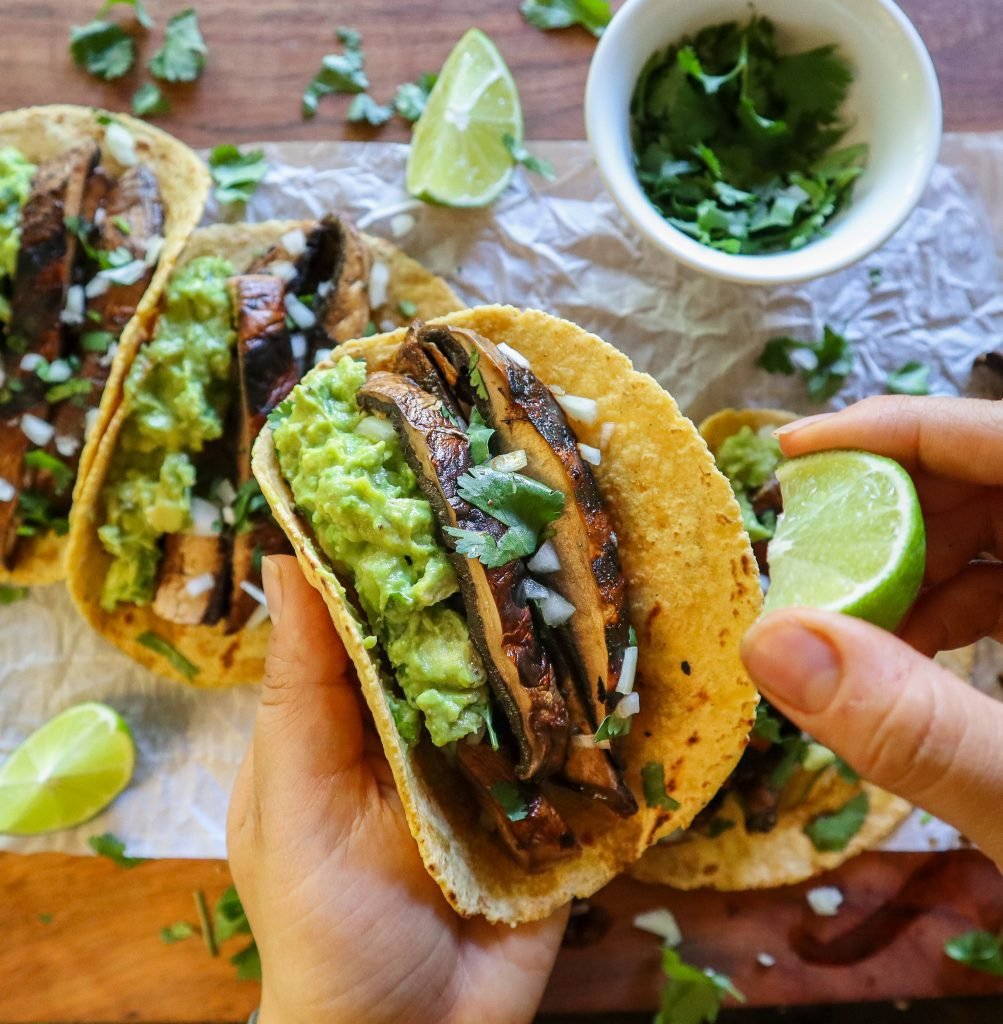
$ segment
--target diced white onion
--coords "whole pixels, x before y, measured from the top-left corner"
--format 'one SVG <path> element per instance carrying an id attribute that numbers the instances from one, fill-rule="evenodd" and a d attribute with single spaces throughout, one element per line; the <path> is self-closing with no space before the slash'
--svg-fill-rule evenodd
<path id="1" fill-rule="evenodd" d="M 804 752 L 801 764 L 802 769 L 811 773 L 819 772 L 831 766 L 836 760 L 836 755 L 828 748 L 815 742 L 809 742 Z"/>
<path id="2" fill-rule="evenodd" d="M 777 960 L 771 954 L 764 952 L 758 953 L 756 958 L 759 965 L 765 968 L 769 968 L 775 966 Z"/>
<path id="3" fill-rule="evenodd" d="M 375 309 L 386 304 L 387 300 L 387 292 L 390 276 L 389 267 L 383 261 L 374 261 L 370 274 L 369 285 L 369 299 L 371 308 Z"/>
<path id="4" fill-rule="evenodd" d="M 600 428 L 599 439 L 599 445 L 600 449 L 605 450 L 608 446 L 616 429 L 616 424 L 608 421 L 602 424 Z"/>
<path id="5" fill-rule="evenodd" d="M 617 717 L 625 719 L 637 714 L 640 710 L 640 695 L 636 692 L 632 692 L 620 700 L 612 713 Z"/>
<path id="6" fill-rule="evenodd" d="M 546 574 L 560 571 L 561 565 L 557 551 L 552 541 L 548 540 L 543 543 L 533 557 L 527 562 L 527 566 L 531 572 L 539 574 Z"/>
<path id="7" fill-rule="evenodd" d="M 584 734 L 573 734 L 570 738 L 570 746 L 578 748 L 594 749 L 597 745 L 597 743 L 594 734 Z"/>
<path id="8" fill-rule="evenodd" d="M 579 396 L 566 394 L 555 395 L 556 400 L 568 417 L 590 426 L 597 420 L 597 404 L 595 400 Z"/>
<path id="9" fill-rule="evenodd" d="M 226 505 L 230 505 L 236 500 L 237 492 L 230 480 L 223 478 L 217 486 L 216 492 L 220 502 Z"/>
<path id="10" fill-rule="evenodd" d="M 5 503 L 12 501 L 16 495 L 16 489 L 11 482 L 4 478 L 0 477 L 0 502 Z"/>
<path id="11" fill-rule="evenodd" d="M 487 462 L 487 466 L 498 472 L 507 473 L 516 472 L 526 467 L 528 463 L 528 459 L 525 450 L 521 449 L 501 454 L 491 459 Z"/>
<path id="12" fill-rule="evenodd" d="M 276 260 L 267 265 L 267 272 L 287 283 L 295 277 L 296 273 L 296 268 L 292 262 L 285 260 Z"/>
<path id="13" fill-rule="evenodd" d="M 580 442 L 576 445 L 583 460 L 593 466 L 600 466 L 602 459 L 602 454 L 600 449 Z"/>
<path id="14" fill-rule="evenodd" d="M 219 532 L 220 509 L 214 504 L 200 497 L 193 497 L 191 500 L 192 534 L 200 537 L 216 536 Z"/>
<path id="15" fill-rule="evenodd" d="M 110 268 L 98 272 L 96 277 L 104 279 L 110 284 L 115 284 L 123 286 L 129 286 L 136 283 L 144 277 L 148 269 L 145 260 L 137 259 L 118 267 Z"/>
<path id="16" fill-rule="evenodd" d="M 95 211 L 93 219 L 93 222 L 96 227 L 100 227 L 105 223 L 106 217 L 106 211 L 104 207 L 98 207 Z"/>
<path id="17" fill-rule="evenodd" d="M 681 942 L 683 937 L 677 921 L 671 911 L 665 907 L 637 914 L 633 919 L 634 927 L 663 938 L 666 945 L 673 947 L 678 946 Z"/>
<path id="18" fill-rule="evenodd" d="M 380 331 L 384 333 L 390 332 L 396 329 L 398 325 L 394 319 L 388 317 L 381 320 L 379 326 Z"/>
<path id="19" fill-rule="evenodd" d="M 148 267 L 154 266 L 159 259 L 159 257 L 165 243 L 165 238 L 160 235 L 153 235 L 148 240 L 145 247 L 143 263 Z"/>
<path id="20" fill-rule="evenodd" d="M 58 383 L 62 383 L 70 379 L 73 374 L 72 368 L 67 360 L 61 358 L 55 360 L 50 364 L 46 374 L 46 382 L 54 384 Z"/>
<path id="21" fill-rule="evenodd" d="M 104 138 L 105 144 L 112 155 L 120 165 L 130 167 L 136 165 L 138 159 L 135 147 L 135 140 L 127 128 L 118 121 L 111 120 L 105 128 Z"/>
<path id="22" fill-rule="evenodd" d="M 321 348 L 316 351 L 314 357 L 314 364 L 315 366 L 329 359 L 333 350 L 329 348 Z"/>
<path id="23" fill-rule="evenodd" d="M 107 367 L 111 365 L 114 360 L 118 347 L 118 342 L 112 342 L 109 345 L 105 353 L 103 353 L 98 361 L 102 367 Z"/>
<path id="24" fill-rule="evenodd" d="M 298 228 L 294 228 L 281 236 L 281 243 L 283 247 L 291 256 L 295 258 L 303 254 L 306 249 L 306 237 L 302 229 Z"/>
<path id="25" fill-rule="evenodd" d="M 567 392 L 560 386 L 555 384 L 546 385 L 548 389 L 555 398 L 567 394 Z"/>
<path id="26" fill-rule="evenodd" d="M 376 442 L 388 442 L 394 437 L 395 433 L 394 427 L 387 419 L 376 416 L 367 416 L 362 419 L 356 427 L 354 432 L 360 436 Z"/>
<path id="27" fill-rule="evenodd" d="M 844 896 L 838 888 L 830 886 L 822 886 L 809 890 L 806 894 L 806 899 L 811 909 L 817 916 L 830 917 L 836 916 L 844 900 Z"/>
<path id="28" fill-rule="evenodd" d="M 3 368 L 0 366 L 0 389 L 4 386 L 6 382 L 6 374 Z"/>
<path id="29" fill-rule="evenodd" d="M 394 238 L 399 238 L 410 232 L 414 228 L 416 223 L 415 219 L 412 215 L 405 213 L 401 213 L 392 217 L 389 223 L 390 231 Z"/>
<path id="30" fill-rule="evenodd" d="M 184 587 L 188 595 L 194 598 L 202 595 L 213 589 L 215 585 L 215 575 L 209 571 L 188 581 Z"/>
<path id="31" fill-rule="evenodd" d="M 290 335 L 290 342 L 292 354 L 297 360 L 301 360 L 306 357 L 308 350 L 308 342 L 306 337 L 303 333 L 297 332 Z"/>
<path id="32" fill-rule="evenodd" d="M 84 436 L 86 440 L 90 435 L 98 418 L 99 412 L 99 408 L 92 408 L 87 411 L 85 418 L 85 429 Z"/>
<path id="33" fill-rule="evenodd" d="M 548 591 L 548 596 L 540 602 L 541 615 L 547 625 L 553 627 L 561 625 L 568 621 L 576 611 L 576 607 L 554 591 Z"/>
<path id="34" fill-rule="evenodd" d="M 65 306 L 60 315 L 61 322 L 70 325 L 79 325 L 84 322 L 85 310 L 85 300 L 84 289 L 82 285 L 72 285 L 67 291 Z"/>
<path id="35" fill-rule="evenodd" d="M 39 447 L 45 447 L 52 439 L 56 429 L 44 420 L 31 414 L 25 414 L 21 420 L 20 425 L 23 432 L 33 444 Z"/>
<path id="36" fill-rule="evenodd" d="M 528 359 L 517 350 L 502 341 L 497 346 L 498 350 L 515 364 L 526 369 L 530 369 L 531 365 Z"/>
<path id="37" fill-rule="evenodd" d="M 631 694 L 633 690 L 638 658 L 638 649 L 635 645 L 627 648 L 624 654 L 620 676 L 615 691 L 622 694 Z"/>
<path id="38" fill-rule="evenodd" d="M 109 290 L 111 282 L 99 273 L 89 281 L 85 287 L 85 296 L 88 298 L 95 298 L 104 294 Z"/>
<path id="39" fill-rule="evenodd" d="M 67 435 L 59 435 L 55 437 L 55 447 L 59 455 L 65 458 L 71 458 L 77 451 L 80 447 L 80 440 L 75 437 Z"/>
<path id="40" fill-rule="evenodd" d="M 263 623 L 269 620 L 270 614 L 267 605 L 263 605 L 259 604 L 248 618 L 243 628 L 249 630 L 254 629 Z"/>
<path id="41" fill-rule="evenodd" d="M 235 524 L 235 514 L 234 509 L 230 506 L 226 506 L 221 509 L 222 520 L 226 525 L 231 526 Z"/>
<path id="42" fill-rule="evenodd" d="M 528 577 L 523 579 L 521 586 L 521 600 L 525 601 L 536 600 L 542 600 L 546 598 L 550 592 L 548 588 L 531 578 Z"/>
<path id="43" fill-rule="evenodd" d="M 316 295 L 321 298 L 327 297 L 333 286 L 333 282 L 330 280 L 326 280 L 319 284 L 316 289 Z"/>
<path id="44" fill-rule="evenodd" d="M 284 303 L 286 311 L 297 327 L 303 330 L 308 330 L 316 324 L 316 317 L 313 311 L 294 295 L 286 294 L 284 298 Z"/>
<path id="45" fill-rule="evenodd" d="M 263 590 L 259 587 L 243 579 L 240 584 L 240 588 L 246 593 L 257 601 L 258 603 L 267 607 L 267 599 Z"/>
<path id="46" fill-rule="evenodd" d="M 27 373 L 34 372 L 43 361 L 43 357 L 37 353 L 27 353 L 22 356 L 20 363 L 20 369 Z"/>

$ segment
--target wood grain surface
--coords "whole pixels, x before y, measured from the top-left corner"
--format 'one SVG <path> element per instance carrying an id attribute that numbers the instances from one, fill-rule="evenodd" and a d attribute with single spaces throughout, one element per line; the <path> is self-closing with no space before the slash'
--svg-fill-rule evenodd
<path id="1" fill-rule="evenodd" d="M 630 927 L 632 913 L 651 906 L 671 905 L 683 926 L 687 956 L 730 973 L 754 1005 L 1003 992 L 1003 981 L 968 971 L 941 956 L 944 938 L 972 926 L 999 928 L 1003 921 L 1003 883 L 994 868 L 973 852 L 937 855 L 865 855 L 834 874 L 848 904 L 832 922 L 814 918 L 804 907 L 803 886 L 753 894 L 675 893 L 620 880 L 599 896 L 592 912 L 577 919 L 574 946 L 563 951 L 544 1004 L 549 1013 L 651 1009 L 658 983 L 657 943 Z M 378 133 L 346 125 L 347 97 L 324 98 L 315 121 L 300 119 L 299 98 L 325 53 L 335 51 L 334 26 L 346 23 L 362 31 L 373 95 L 386 101 L 399 83 L 438 67 L 456 40 L 473 22 L 492 36 L 509 62 L 521 92 L 529 139 L 573 139 L 583 137 L 582 93 L 594 39 L 577 29 L 545 34 L 524 24 L 515 0 L 368 0 L 358 3 L 293 0 L 216 0 L 197 4 L 211 55 L 201 81 L 168 89 L 175 112 L 156 121 L 194 146 L 267 140 L 354 138 L 407 139 L 407 127 L 396 121 Z M 167 947 L 160 941 L 159 928 L 178 920 L 194 920 L 193 890 L 202 889 L 211 903 L 230 882 L 224 863 L 162 860 L 125 871 L 101 859 L 0 856 L 0 1024 L 44 1020 L 53 1024 L 169 1021 L 180 1024 L 244 1020 L 258 999 L 257 985 L 237 981 L 226 958 L 240 946 L 235 939 L 213 960 L 196 937 Z M 125 109 L 162 37 L 163 23 L 185 4 L 146 0 L 159 25 L 147 36 L 140 31 L 141 67 L 119 83 L 103 84 L 77 69 L 67 56 L 68 27 L 92 19 L 98 0 L 4 0 L 0 5 L 0 108 L 60 101 Z M 929 45 L 941 80 L 948 129 L 1003 128 L 1002 3 L 998 0 L 900 0 Z M 768 970 L 755 965 L 756 952 L 769 951 L 779 962 Z M 126 6 L 111 16 L 131 25 Z M 997 1020 L 1003 1012 L 998 1006 L 979 1019 Z"/>

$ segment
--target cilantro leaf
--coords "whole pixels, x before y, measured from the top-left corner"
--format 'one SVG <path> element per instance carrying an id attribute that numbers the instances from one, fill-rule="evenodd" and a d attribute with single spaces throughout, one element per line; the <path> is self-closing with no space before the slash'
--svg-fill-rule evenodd
<path id="1" fill-rule="evenodd" d="M 348 109 L 347 118 L 349 122 L 358 123 L 366 123 L 375 127 L 381 126 L 389 121 L 393 117 L 394 109 L 393 104 L 380 105 L 367 93 L 360 93 L 354 97 Z"/>
<path id="2" fill-rule="evenodd" d="M 555 180 L 556 175 L 552 164 L 545 159 L 533 156 L 530 152 L 509 133 L 505 133 L 502 137 L 503 143 L 515 162 L 525 167 L 530 171 L 540 175 L 549 181 Z"/>
<path id="3" fill-rule="evenodd" d="M 343 45 L 348 50 L 361 50 L 362 38 L 361 33 L 354 29 L 347 26 L 339 26 L 336 30 L 336 37 Z"/>
<path id="4" fill-rule="evenodd" d="M 133 113 L 140 118 L 158 114 L 166 114 L 172 110 L 170 102 L 156 83 L 148 82 L 140 86 L 133 95 L 131 105 Z"/>
<path id="5" fill-rule="evenodd" d="M 665 809 L 671 811 L 680 809 L 681 804 L 666 793 L 665 772 L 664 765 L 657 762 L 648 762 L 641 769 L 642 782 L 645 801 L 648 807 Z"/>
<path id="6" fill-rule="evenodd" d="M 406 318 L 412 318 L 416 316 L 418 309 L 417 304 L 412 301 L 404 299 L 398 302 L 398 309 L 401 315 Z"/>
<path id="7" fill-rule="evenodd" d="M 260 955 L 256 942 L 253 942 L 230 958 L 230 962 L 236 969 L 237 980 L 244 980 L 260 982 L 262 978 L 262 971 Z"/>
<path id="8" fill-rule="evenodd" d="M 132 67 L 135 56 L 135 42 L 118 24 L 97 20 L 86 25 L 71 27 L 70 52 L 76 64 L 95 76 L 110 81 L 125 75 Z"/>
<path id="9" fill-rule="evenodd" d="M 438 78 L 436 73 L 427 72 L 420 75 L 416 82 L 405 83 L 398 85 L 393 103 L 397 113 L 403 118 L 410 122 L 417 121 L 425 109 L 430 94 Z"/>
<path id="10" fill-rule="evenodd" d="M 756 707 L 755 722 L 751 732 L 752 736 L 766 741 L 772 744 L 778 744 L 782 742 L 781 723 L 772 713 L 772 709 L 762 700 Z"/>
<path id="11" fill-rule="evenodd" d="M 255 520 L 268 510 L 268 505 L 257 481 L 252 477 L 240 485 L 233 503 L 233 513 L 234 517 L 233 528 L 237 534 L 243 533 L 252 528 Z"/>
<path id="12" fill-rule="evenodd" d="M 193 679 L 199 674 L 200 668 L 191 662 L 168 641 L 155 632 L 147 631 L 137 637 L 138 642 L 143 646 L 165 658 L 174 668 L 189 679 Z"/>
<path id="13" fill-rule="evenodd" d="M 214 194 L 220 204 L 244 204 L 251 198 L 257 187 L 268 171 L 263 150 L 256 150 L 243 153 L 233 144 L 224 144 L 214 147 L 210 154 L 209 162 L 211 175 L 216 186 Z"/>
<path id="14" fill-rule="evenodd" d="M 654 1024 L 711 1024 L 717 1020 L 723 998 L 728 996 L 745 1003 L 745 996 L 738 991 L 727 977 L 709 969 L 702 970 L 684 962 L 676 950 L 666 945 L 663 949 L 663 971 L 667 980 L 661 992 L 659 1010 L 654 1019 Z"/>
<path id="15" fill-rule="evenodd" d="M 13 604 L 27 598 L 29 592 L 27 587 L 22 586 L 4 585 L 0 585 L 0 605 L 8 605 Z"/>
<path id="16" fill-rule="evenodd" d="M 536 536 L 531 531 L 517 527 L 509 528 L 499 541 L 490 533 L 445 526 L 445 532 L 455 540 L 455 552 L 465 557 L 478 560 L 488 568 L 499 567 L 517 559 L 530 555 L 535 551 L 537 544 Z"/>
<path id="17" fill-rule="evenodd" d="M 269 426 L 273 428 L 290 415 L 292 411 L 292 399 L 286 398 L 269 413 L 266 418 Z"/>
<path id="18" fill-rule="evenodd" d="M 458 489 L 461 497 L 502 524 L 511 527 L 528 529 L 536 535 L 563 512 L 565 500 L 564 494 L 518 472 L 500 472 L 484 466 L 475 466 L 458 479 Z"/>
<path id="19" fill-rule="evenodd" d="M 952 959 L 969 967 L 982 972 L 1003 977 L 1003 937 L 981 930 L 973 930 L 948 939 L 944 948 L 945 954 Z"/>
<path id="20" fill-rule="evenodd" d="M 756 362 L 757 366 L 769 372 L 790 375 L 797 373 L 805 383 L 809 397 L 814 401 L 821 402 L 830 398 L 838 392 L 853 369 L 855 358 L 854 348 L 847 338 L 825 325 L 822 339 L 818 341 L 803 341 L 789 337 L 776 337 L 768 341 Z"/>
<path id="21" fill-rule="evenodd" d="M 148 66 L 154 77 L 171 82 L 190 82 L 198 78 L 204 68 L 208 50 L 199 28 L 198 17 L 194 9 L 189 8 L 171 17 L 168 23 L 163 47 L 151 59 Z"/>
<path id="22" fill-rule="evenodd" d="M 861 792 L 833 813 L 818 815 L 805 826 L 804 831 L 819 852 L 831 852 L 844 850 L 863 825 L 869 810 L 869 800 L 867 792 Z"/>
<path id="23" fill-rule="evenodd" d="M 605 717 L 596 730 L 595 736 L 596 742 L 611 740 L 630 733 L 632 721 L 631 717 L 623 718 L 610 714 Z"/>
<path id="24" fill-rule="evenodd" d="M 364 69 L 364 56 L 361 50 L 349 48 L 342 54 L 328 54 L 323 57 L 321 68 L 305 89 L 302 100 L 301 113 L 304 118 L 313 118 L 316 114 L 319 100 L 322 96 L 339 93 L 357 94 L 365 92 L 369 87 L 369 81 Z"/>
<path id="25" fill-rule="evenodd" d="M 501 781 L 493 784 L 490 788 L 491 794 L 505 812 L 507 817 L 510 821 L 517 822 L 525 819 L 529 813 L 529 806 L 518 784 L 510 781 Z"/>
<path id="26" fill-rule="evenodd" d="M 93 836 L 88 839 L 88 844 L 95 853 L 113 861 L 121 868 L 131 868 L 146 863 L 148 859 L 125 856 L 125 843 L 109 832 L 98 836 Z"/>
<path id="27" fill-rule="evenodd" d="M 486 401 L 488 398 L 488 393 L 481 372 L 478 367 L 480 359 L 480 352 L 474 351 L 470 357 L 468 363 L 468 372 L 471 385 L 477 396 Z"/>
<path id="28" fill-rule="evenodd" d="M 716 815 L 708 824 L 707 829 L 707 834 L 709 838 L 713 839 L 735 827 L 736 823 L 734 820 L 724 818 Z"/>
<path id="29" fill-rule="evenodd" d="M 216 937 L 219 943 L 239 934 L 251 934 L 250 926 L 235 886 L 231 885 L 221 896 L 214 909 L 213 928 Z"/>
<path id="30" fill-rule="evenodd" d="M 21 491 L 18 501 L 18 509 L 21 516 L 21 522 L 16 533 L 21 536 L 31 536 L 50 531 L 62 536 L 68 532 L 69 525 L 67 517 L 56 512 L 49 496 L 33 490 Z"/>
<path id="31" fill-rule="evenodd" d="M 81 346 L 84 352 L 106 354 L 110 346 L 115 340 L 115 336 L 112 332 L 101 330 L 85 332 L 81 337 Z"/>
<path id="32" fill-rule="evenodd" d="M 63 493 L 72 482 L 75 474 L 71 468 L 64 463 L 61 459 L 42 449 L 36 449 L 24 454 L 23 461 L 24 465 L 40 470 L 49 472 L 52 476 L 57 493 Z"/>
<path id="33" fill-rule="evenodd" d="M 490 439 L 496 431 L 487 425 L 478 410 L 475 407 L 472 411 L 467 432 L 470 444 L 472 461 L 475 465 L 479 465 L 487 461 L 491 456 L 489 445 Z"/>
<path id="34" fill-rule="evenodd" d="M 45 391 L 45 400 L 52 405 L 78 395 L 86 395 L 90 393 L 94 385 L 93 379 L 85 378 L 72 378 L 54 385 Z"/>
<path id="35" fill-rule="evenodd" d="M 178 921 L 160 929 L 160 935 L 161 941 L 165 944 L 172 944 L 190 937 L 195 934 L 196 929 L 193 925 L 185 921 Z"/>
<path id="36" fill-rule="evenodd" d="M 837 756 L 834 764 L 839 777 L 852 784 L 856 783 L 860 781 L 860 775 L 846 762 Z"/>
<path id="37" fill-rule="evenodd" d="M 154 20 L 145 7 L 142 0 L 106 0 L 99 12 L 99 16 L 106 14 L 111 8 L 117 5 L 122 4 L 133 7 L 135 12 L 136 19 L 141 26 L 145 29 L 151 29 L 154 25 Z"/>
<path id="38" fill-rule="evenodd" d="M 930 395 L 930 367 L 918 361 L 909 361 L 897 370 L 888 375 L 886 386 L 887 391 L 892 394 L 917 395 Z"/>
<path id="39" fill-rule="evenodd" d="M 535 27 L 545 30 L 564 28 L 579 24 L 598 38 L 612 19 L 609 0 L 525 0 L 521 7 L 521 11 L 526 21 Z"/>

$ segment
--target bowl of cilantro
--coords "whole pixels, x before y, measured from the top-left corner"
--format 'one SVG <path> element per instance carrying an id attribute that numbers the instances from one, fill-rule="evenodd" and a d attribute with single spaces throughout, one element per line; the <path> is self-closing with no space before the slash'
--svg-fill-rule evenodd
<path id="1" fill-rule="evenodd" d="M 914 209 L 933 169 L 940 143 L 943 112 L 935 69 L 916 30 L 892 0 L 657 0 L 628 0 L 603 35 L 590 66 L 585 103 L 587 131 L 600 174 L 622 212 L 653 244 L 690 267 L 727 280 L 762 285 L 809 280 L 847 267 L 883 244 Z"/>

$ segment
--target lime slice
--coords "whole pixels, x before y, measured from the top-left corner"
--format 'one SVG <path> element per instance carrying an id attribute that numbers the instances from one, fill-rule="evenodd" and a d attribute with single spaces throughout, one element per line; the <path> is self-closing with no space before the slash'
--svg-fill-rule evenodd
<path id="1" fill-rule="evenodd" d="M 461 38 L 445 62 L 424 111 L 415 126 L 407 166 L 406 187 L 411 194 L 422 200 L 455 207 L 479 207 L 491 202 L 507 187 L 513 172 L 514 160 L 502 138 L 509 133 L 519 145 L 523 140 L 523 120 L 517 89 L 503 58 L 489 38 L 477 29 L 471 29 Z"/>
<path id="2" fill-rule="evenodd" d="M 923 577 L 925 561 L 925 530 L 919 502 L 910 475 L 897 463 L 884 457 L 858 451 L 831 451 L 795 458 L 777 468 L 785 508 L 768 550 L 771 580 L 765 603 L 765 611 L 797 605 L 836 611 L 860 617 L 889 630 L 896 628 L 915 599 Z"/>
<path id="3" fill-rule="evenodd" d="M 0 833 L 30 835 L 72 827 L 91 818 L 107 806 L 129 783 L 134 768 L 135 748 L 128 726 L 118 713 L 106 705 L 90 702 L 72 707 L 59 714 L 30 735 L 0 767 Z"/>

